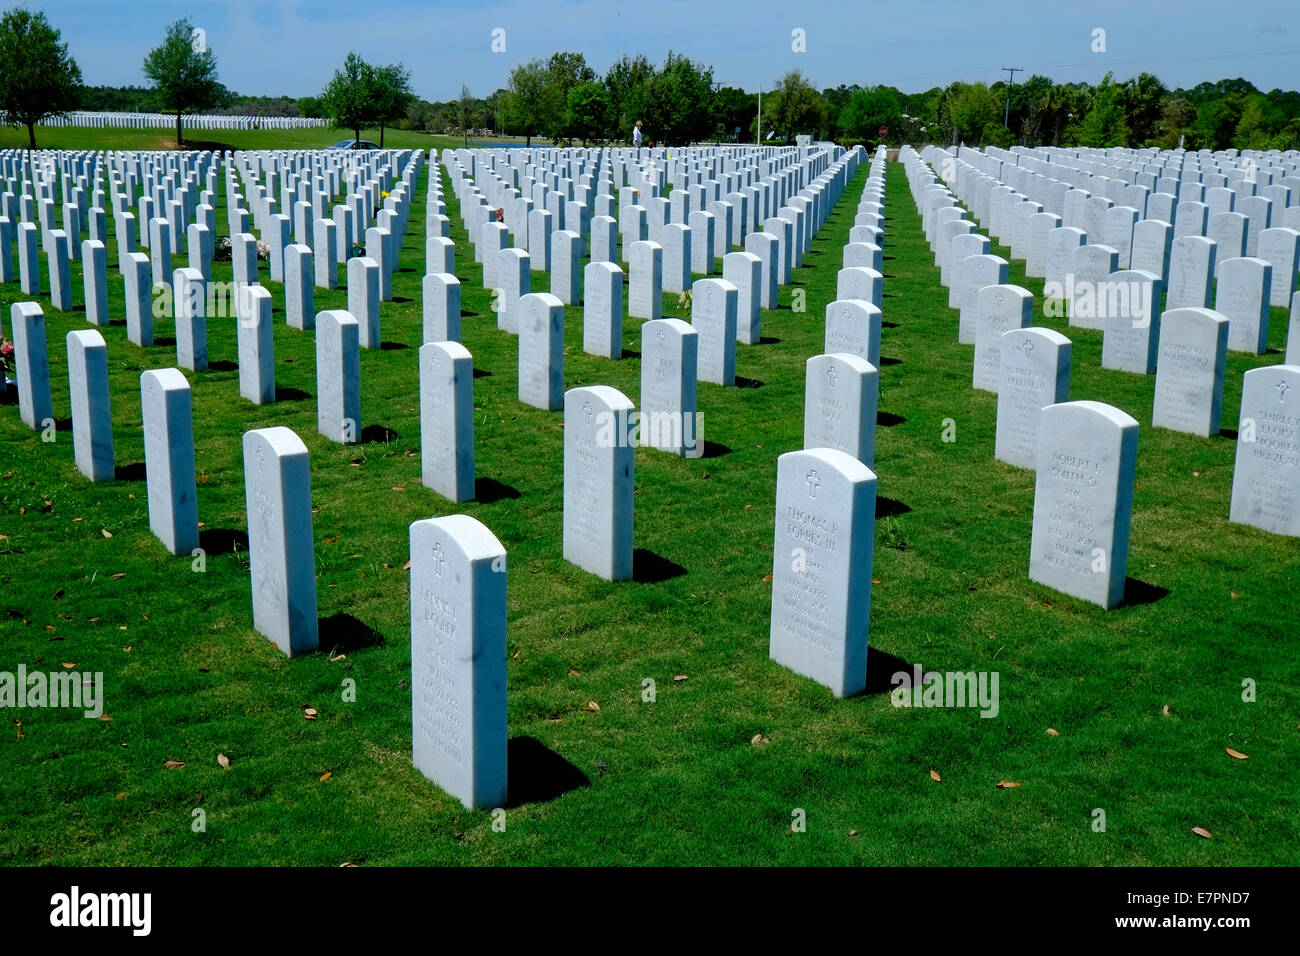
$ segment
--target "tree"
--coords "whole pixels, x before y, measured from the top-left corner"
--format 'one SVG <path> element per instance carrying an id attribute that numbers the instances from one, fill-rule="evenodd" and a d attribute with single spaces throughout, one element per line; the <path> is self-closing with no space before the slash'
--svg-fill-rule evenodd
<path id="1" fill-rule="evenodd" d="M 373 117 L 379 123 L 380 137 L 379 147 L 384 147 L 384 133 L 386 125 L 399 118 L 405 116 L 414 95 L 411 88 L 411 74 L 401 63 L 380 67 L 374 68 L 371 100 Z"/>
<path id="2" fill-rule="evenodd" d="M 17 8 L 4 14 L 0 22 L 0 113 L 7 124 L 27 127 L 30 148 L 36 148 L 34 126 L 48 117 L 64 113 L 77 106 L 81 85 L 81 73 L 75 61 L 68 53 L 67 45 L 60 42 L 61 32 L 51 27 L 43 14 Z"/>
<path id="3" fill-rule="evenodd" d="M 884 127 L 895 132 L 901 124 L 902 106 L 900 98 L 894 89 L 882 85 L 858 91 L 852 94 L 839 116 L 839 129 L 844 136 L 850 139 L 874 141 L 879 135 L 880 128 Z"/>
<path id="4" fill-rule="evenodd" d="M 360 130 L 373 119 L 374 68 L 357 54 L 351 52 L 346 56 L 343 68 L 335 71 L 332 78 L 321 95 L 321 105 L 325 114 L 336 128 L 353 130 L 355 142 L 360 142 Z"/>
<path id="5" fill-rule="evenodd" d="M 648 138 L 659 143 L 687 143 L 700 140 L 709 135 L 709 111 L 712 89 L 712 70 L 670 51 L 663 68 L 648 81 L 644 89 L 643 116 Z"/>
<path id="6" fill-rule="evenodd" d="M 527 145 L 531 146 L 531 138 L 538 133 L 542 121 L 543 99 L 547 85 L 547 65 L 539 58 L 511 69 L 509 80 L 509 95 L 506 100 L 505 117 L 514 135 L 525 135 Z"/>
<path id="7" fill-rule="evenodd" d="M 142 67 L 144 75 L 153 82 L 156 94 L 164 111 L 176 113 L 177 146 L 183 145 L 182 114 L 187 110 L 200 110 L 218 104 L 226 94 L 218 80 L 215 54 L 207 47 L 205 36 L 201 31 L 195 31 L 188 19 L 181 19 L 168 27 L 163 43 L 146 56 Z"/>
<path id="8" fill-rule="evenodd" d="M 714 135 L 724 141 L 732 141 L 738 128 L 742 134 L 752 135 L 752 128 L 757 114 L 757 96 L 735 87 L 722 87 L 715 92 L 712 101 L 710 126 L 714 131 Z"/>
<path id="9" fill-rule="evenodd" d="M 1113 76 L 1109 71 L 1094 91 L 1091 107 L 1079 125 L 1077 136 L 1079 145 L 1091 147 L 1104 148 L 1129 145 L 1129 132 L 1124 109 L 1121 103 L 1122 88 L 1113 81 Z"/>
<path id="10" fill-rule="evenodd" d="M 656 73 L 655 68 L 645 56 L 629 57 L 625 55 L 611 66 L 604 77 L 604 84 L 611 98 L 611 120 L 616 131 L 616 139 L 623 141 L 629 140 L 636 121 L 643 118 L 650 81 Z"/>
<path id="11" fill-rule="evenodd" d="M 596 82 L 586 82 L 575 87 L 569 92 L 565 124 L 571 136 L 581 139 L 584 146 L 591 140 L 604 137 L 609 130 L 612 104 L 609 94 L 603 84 Z"/>
<path id="12" fill-rule="evenodd" d="M 777 134 L 789 140 L 798 134 L 815 132 L 821 125 L 824 109 L 821 97 L 799 70 L 793 70 L 785 74 L 771 100 L 771 105 L 765 111 L 768 124 Z"/>
<path id="13" fill-rule="evenodd" d="M 596 74 L 587 64 L 582 53 L 556 52 L 546 62 L 545 79 L 542 96 L 540 120 L 540 130 L 554 141 L 570 139 L 574 134 L 567 124 L 569 96 L 571 91 L 579 86 L 596 80 Z"/>

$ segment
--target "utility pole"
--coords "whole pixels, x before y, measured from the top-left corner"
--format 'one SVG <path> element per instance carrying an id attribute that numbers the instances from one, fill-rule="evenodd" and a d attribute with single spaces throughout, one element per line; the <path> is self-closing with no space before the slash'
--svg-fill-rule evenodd
<path id="1" fill-rule="evenodd" d="M 1001 69 L 1010 73 L 1004 116 L 1004 129 L 1009 129 L 1009 110 L 1010 92 L 1014 85 L 1014 72 L 1024 72 L 1023 68 L 1013 68 L 1005 67 Z"/>
<path id="2" fill-rule="evenodd" d="M 756 136 L 756 146 L 761 146 L 762 103 L 762 85 L 760 84 L 758 92 L 758 110 Z"/>

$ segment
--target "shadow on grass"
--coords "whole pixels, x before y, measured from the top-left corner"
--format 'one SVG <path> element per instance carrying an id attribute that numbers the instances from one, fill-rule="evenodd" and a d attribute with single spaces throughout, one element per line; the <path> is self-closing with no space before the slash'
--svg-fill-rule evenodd
<path id="1" fill-rule="evenodd" d="M 511 808 L 526 804 L 548 802 L 569 792 L 590 785 L 590 779 L 577 767 L 532 737 L 522 736 L 509 739 L 507 746 L 507 770 L 508 788 L 507 807 Z"/>
<path id="2" fill-rule="evenodd" d="M 176 345 L 176 338 L 169 336 L 161 336 L 155 338 L 153 344 L 156 347 L 170 347 Z"/>
<path id="3" fill-rule="evenodd" d="M 118 481 L 146 481 L 146 465 L 142 462 L 125 465 L 116 465 L 114 472 L 114 479 Z"/>
<path id="4" fill-rule="evenodd" d="M 621 358 L 626 359 L 640 359 L 642 356 L 642 352 L 626 349 L 622 350 Z"/>
<path id="5" fill-rule="evenodd" d="M 755 389 L 763 387 L 765 383 L 759 380 L 740 376 L 735 376 L 734 381 L 734 386 L 738 388 L 753 388 Z"/>
<path id="6" fill-rule="evenodd" d="M 1235 441 L 1238 439 L 1238 430 L 1236 429 L 1222 428 L 1219 433 L 1221 437 L 1229 438 Z"/>
<path id="7" fill-rule="evenodd" d="M 903 502 L 883 496 L 877 496 L 875 515 L 876 519 L 895 517 L 911 512 L 911 508 Z"/>
<path id="8" fill-rule="evenodd" d="M 200 546 L 208 556 L 231 554 L 249 550 L 248 533 L 233 529 L 218 529 L 206 528 L 199 531 Z"/>
<path id="9" fill-rule="evenodd" d="M 902 364 L 902 359 L 881 356 L 880 359 L 880 366 L 890 366 Z"/>
<path id="10" fill-rule="evenodd" d="M 275 395 L 275 401 L 301 401 L 310 399 L 312 396 L 307 392 L 297 388 L 276 386 Z"/>
<path id="11" fill-rule="evenodd" d="M 892 427 L 907 422 L 906 418 L 892 413 L 884 412 L 878 412 L 877 417 L 877 426 Z"/>
<path id="12" fill-rule="evenodd" d="M 647 549 L 635 549 L 633 557 L 633 580 L 640 583 L 658 583 L 687 573 L 684 567 Z"/>
<path id="13" fill-rule="evenodd" d="M 414 300 L 408 297 L 394 295 L 389 301 L 399 304 L 404 304 L 413 302 Z"/>
<path id="14" fill-rule="evenodd" d="M 209 361 L 208 368 L 209 371 L 220 371 L 224 372 L 235 371 L 238 369 L 237 363 L 229 360 Z"/>
<path id="15" fill-rule="evenodd" d="M 363 428 L 360 436 L 362 444 L 377 443 L 381 444 L 390 442 L 400 437 L 398 433 L 386 426 L 378 425 L 370 425 Z"/>
<path id="16" fill-rule="evenodd" d="M 760 336 L 760 340 L 758 344 L 763 345 L 770 345 L 779 344 L 782 340 L 779 338 L 767 336 Z"/>
<path id="17" fill-rule="evenodd" d="M 725 455 L 732 453 L 732 448 L 724 444 L 709 441 L 705 440 L 703 452 L 699 457 L 704 459 L 719 458 Z"/>
<path id="18" fill-rule="evenodd" d="M 1170 594 L 1168 589 L 1126 576 L 1124 596 L 1119 606 L 1124 607 L 1140 606 L 1157 602 Z"/>
<path id="19" fill-rule="evenodd" d="M 57 418 L 54 423 L 56 432 L 71 432 L 73 429 L 73 423 L 71 417 Z"/>
<path id="20" fill-rule="evenodd" d="M 478 477 L 475 481 L 475 501 L 484 504 L 488 504 L 505 499 L 516 499 L 521 497 L 519 490 L 492 478 Z"/>
<path id="21" fill-rule="evenodd" d="M 892 679 L 895 674 L 901 672 L 912 675 L 912 666 L 900 657 L 882 651 L 869 644 L 867 656 L 867 676 L 865 689 L 858 696 L 887 694 L 897 686 Z"/>
<path id="22" fill-rule="evenodd" d="M 381 351 L 393 351 L 410 349 L 407 344 L 393 341 L 382 341 L 380 347 Z"/>
<path id="23" fill-rule="evenodd" d="M 318 625 L 319 647 L 323 649 L 334 648 L 336 653 L 351 653 L 365 648 L 383 646 L 385 642 L 383 635 L 351 614 L 341 613 L 319 619 Z"/>

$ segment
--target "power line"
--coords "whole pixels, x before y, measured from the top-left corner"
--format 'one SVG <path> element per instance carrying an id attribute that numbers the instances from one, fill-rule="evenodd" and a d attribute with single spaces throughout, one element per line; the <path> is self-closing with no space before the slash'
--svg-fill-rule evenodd
<path id="1" fill-rule="evenodd" d="M 1009 83 L 1007 92 L 1006 103 L 1004 114 L 1004 129 L 1009 129 L 1009 106 L 1011 90 L 1014 85 L 1014 76 L 1015 72 L 1024 72 L 1023 68 L 1009 67 L 1003 67 L 1002 70 L 1009 73 Z"/>

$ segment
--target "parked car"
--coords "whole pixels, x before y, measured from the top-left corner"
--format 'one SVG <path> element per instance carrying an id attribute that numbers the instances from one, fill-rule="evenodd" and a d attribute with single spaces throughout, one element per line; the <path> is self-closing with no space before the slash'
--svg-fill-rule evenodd
<path id="1" fill-rule="evenodd" d="M 364 150 L 379 149 L 378 145 L 370 141 L 360 140 L 361 141 L 347 140 L 343 140 L 329 147 L 330 149 L 349 150 Z"/>

